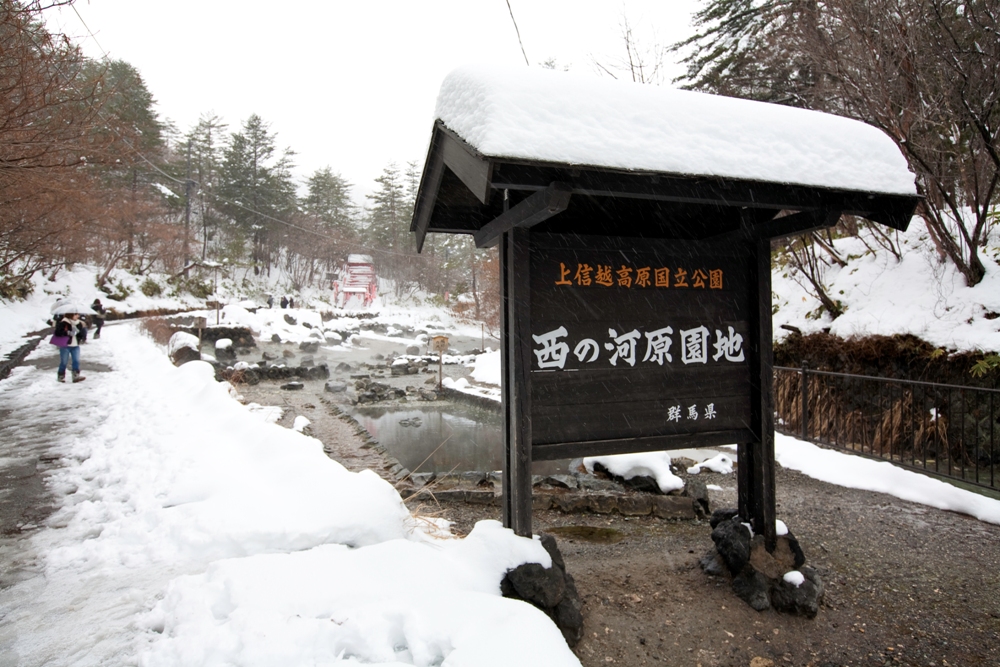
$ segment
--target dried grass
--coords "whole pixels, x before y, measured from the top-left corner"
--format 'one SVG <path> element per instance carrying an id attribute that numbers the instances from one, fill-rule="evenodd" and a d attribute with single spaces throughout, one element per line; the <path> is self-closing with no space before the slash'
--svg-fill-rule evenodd
<path id="1" fill-rule="evenodd" d="M 878 393 L 867 394 L 859 390 L 858 383 L 838 382 L 838 378 L 809 376 L 808 432 L 809 439 L 896 460 L 932 457 L 947 457 L 951 454 L 948 433 L 949 420 L 940 409 L 934 417 L 925 404 L 915 404 L 912 390 L 903 389 L 892 399 Z M 802 434 L 802 407 L 801 374 L 794 372 L 778 372 L 775 379 L 775 402 L 777 415 L 786 431 L 796 434 Z M 969 458 L 962 452 L 953 452 L 960 458 Z"/>

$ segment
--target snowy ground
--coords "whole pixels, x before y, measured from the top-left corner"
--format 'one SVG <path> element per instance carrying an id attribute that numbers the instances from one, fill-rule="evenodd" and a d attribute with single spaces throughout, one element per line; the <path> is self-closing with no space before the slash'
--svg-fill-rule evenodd
<path id="1" fill-rule="evenodd" d="M 371 472 L 351 473 L 325 456 L 319 441 L 254 417 L 200 361 L 174 369 L 160 349 L 129 324 L 109 327 L 102 339 L 84 347 L 84 366 L 100 362 L 111 370 L 91 373 L 82 385 L 56 385 L 53 368 L 55 348 L 43 346 L 0 387 L 0 402 L 26 420 L 44 423 L 72 413 L 55 447 L 63 465 L 49 473 L 48 484 L 57 497 L 58 511 L 17 545 L 16 562 L 37 561 L 38 573 L 3 591 L 0 642 L 18 664 L 273 665 L 328 663 L 506 665 L 543 658 L 546 664 L 578 664 L 554 625 L 531 605 L 499 597 L 499 584 L 505 570 L 525 561 L 551 563 L 539 542 L 517 537 L 494 522 L 483 522 L 465 539 L 449 538 L 434 521 L 411 516 L 395 490 Z M 522 636 L 523 642 L 497 642 L 491 637 Z"/>

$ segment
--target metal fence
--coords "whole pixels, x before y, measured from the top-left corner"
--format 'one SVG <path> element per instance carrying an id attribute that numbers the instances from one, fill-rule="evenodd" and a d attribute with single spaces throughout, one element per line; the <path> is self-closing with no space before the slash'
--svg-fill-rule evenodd
<path id="1" fill-rule="evenodd" d="M 776 430 L 806 440 L 889 461 L 905 467 L 993 489 L 1000 489 L 1000 390 L 865 376 L 798 368 L 774 367 Z"/>

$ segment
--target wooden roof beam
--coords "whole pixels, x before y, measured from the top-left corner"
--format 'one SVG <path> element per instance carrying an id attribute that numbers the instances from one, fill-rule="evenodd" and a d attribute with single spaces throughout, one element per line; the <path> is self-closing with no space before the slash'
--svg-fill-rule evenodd
<path id="1" fill-rule="evenodd" d="M 480 248 L 490 247 L 498 242 L 502 234 L 516 227 L 527 228 L 538 224 L 565 210 L 569 204 L 571 193 L 571 187 L 565 183 L 554 182 L 545 189 L 534 193 L 481 228 L 474 235 L 476 246 Z"/>

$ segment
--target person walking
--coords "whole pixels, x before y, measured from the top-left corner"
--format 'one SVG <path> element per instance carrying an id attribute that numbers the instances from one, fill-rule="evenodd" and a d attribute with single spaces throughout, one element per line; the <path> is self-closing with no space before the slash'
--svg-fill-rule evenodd
<path id="1" fill-rule="evenodd" d="M 101 334 L 101 330 L 103 326 L 105 310 L 100 300 L 96 298 L 90 308 L 96 313 L 92 317 L 92 323 L 96 330 L 94 336 L 95 340 L 100 338 Z"/>
<path id="2" fill-rule="evenodd" d="M 56 324 L 54 338 L 64 337 L 68 339 L 67 345 L 59 347 L 60 355 L 60 362 L 57 374 L 57 380 L 64 383 L 67 365 L 72 361 L 72 383 L 80 382 L 87 379 L 80 374 L 80 344 L 86 341 L 87 330 L 78 313 L 65 314 Z"/>
<path id="3" fill-rule="evenodd" d="M 286 296 L 282 296 L 281 300 L 280 301 L 280 305 L 282 309 L 286 309 L 288 307 L 289 303 L 288 299 Z"/>

